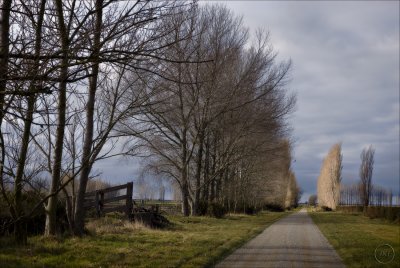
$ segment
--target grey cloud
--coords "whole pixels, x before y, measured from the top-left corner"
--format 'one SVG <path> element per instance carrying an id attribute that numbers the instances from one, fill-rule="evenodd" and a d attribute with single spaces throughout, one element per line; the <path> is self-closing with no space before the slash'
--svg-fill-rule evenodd
<path id="1" fill-rule="evenodd" d="M 339 141 L 343 141 L 344 167 L 343 172 L 344 182 L 349 183 L 358 181 L 359 156 L 362 148 L 371 144 L 376 148 L 376 157 L 374 175 L 374 183 L 399 191 L 399 184 L 399 2 L 271 2 L 267 1 L 247 2 L 224 2 L 238 14 L 242 14 L 246 25 L 253 30 L 264 26 L 270 30 L 272 43 L 279 52 L 279 59 L 284 60 L 289 58 L 293 59 L 292 81 L 289 86 L 298 94 L 298 108 L 291 120 L 294 130 L 296 162 L 293 167 L 306 196 L 316 191 L 316 183 L 322 159 L 332 144 Z"/>

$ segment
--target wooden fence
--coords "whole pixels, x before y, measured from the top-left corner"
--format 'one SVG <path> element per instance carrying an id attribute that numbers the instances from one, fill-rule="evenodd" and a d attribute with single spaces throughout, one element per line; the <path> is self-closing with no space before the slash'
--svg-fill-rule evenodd
<path id="1" fill-rule="evenodd" d="M 133 191 L 133 183 L 129 181 L 129 183 L 122 185 L 107 188 L 98 190 L 91 192 L 85 193 L 85 202 L 84 206 L 86 209 L 95 208 L 97 217 L 100 217 L 109 212 L 117 212 L 117 211 L 125 213 L 127 217 L 130 217 L 133 207 L 132 197 Z M 118 191 L 126 189 L 126 194 L 122 195 L 118 195 Z M 122 204 L 121 201 L 126 201 Z M 107 194 L 111 196 L 107 197 Z"/>

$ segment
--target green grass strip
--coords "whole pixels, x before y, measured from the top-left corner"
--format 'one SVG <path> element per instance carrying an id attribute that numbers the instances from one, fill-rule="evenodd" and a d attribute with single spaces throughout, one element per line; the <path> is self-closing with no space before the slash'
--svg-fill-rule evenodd
<path id="1" fill-rule="evenodd" d="M 358 213 L 351 214 L 339 212 L 311 212 L 310 215 L 319 228 L 339 254 L 348 267 L 400 267 L 400 228 L 399 224 L 391 223 L 381 219 L 370 219 Z M 388 243 L 394 250 L 394 258 L 391 262 L 390 260 L 393 255 L 389 246 L 379 247 Z M 375 257 L 375 253 L 378 259 L 386 264 L 379 263 Z"/>

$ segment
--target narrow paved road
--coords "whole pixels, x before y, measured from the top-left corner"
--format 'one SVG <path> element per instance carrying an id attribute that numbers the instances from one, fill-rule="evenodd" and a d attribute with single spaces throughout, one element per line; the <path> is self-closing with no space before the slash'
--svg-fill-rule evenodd
<path id="1" fill-rule="evenodd" d="M 248 268 L 277 267 L 281 268 L 288 267 L 345 267 L 340 258 L 312 220 L 305 209 L 304 209 L 278 221 L 266 229 L 259 235 L 237 250 L 216 266 L 218 268 L 228 268 L 239 267 Z"/>

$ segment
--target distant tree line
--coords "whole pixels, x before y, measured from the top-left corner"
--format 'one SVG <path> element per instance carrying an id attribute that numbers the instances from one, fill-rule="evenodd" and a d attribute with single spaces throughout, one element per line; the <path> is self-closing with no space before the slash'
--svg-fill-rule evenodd
<path id="1" fill-rule="evenodd" d="M 371 191 L 369 194 L 369 206 L 387 206 L 400 205 L 400 195 L 395 195 L 391 189 L 387 189 L 378 185 L 371 185 Z M 341 198 L 340 201 L 340 205 L 356 205 L 363 206 L 364 204 L 362 189 L 362 186 L 359 184 L 352 184 L 348 185 L 341 185 L 340 194 Z"/>
<path id="2" fill-rule="evenodd" d="M 291 168 L 291 146 L 286 118 L 292 111 L 296 99 L 285 90 L 291 62 L 278 63 L 267 32 L 258 31 L 252 42 L 247 29 L 242 25 L 242 21 L 223 6 L 199 6 L 195 3 L 182 1 L 50 0 L 2 0 L 0 12 L 0 189 L 2 203 L 7 204 L 8 212 L 13 219 L 15 239 L 20 243 L 26 243 L 26 221 L 43 207 L 46 214 L 45 235 L 55 235 L 57 228 L 57 208 L 61 202 L 66 202 L 72 232 L 76 235 L 84 235 L 85 213 L 83 202 L 97 161 L 121 155 L 145 157 L 148 171 L 173 181 L 180 190 L 184 215 L 200 215 L 211 206 L 233 211 L 241 211 L 250 206 L 257 207 L 270 203 L 283 208 L 295 205 L 298 201 L 300 191 Z M 34 205 L 24 195 L 28 192 L 35 195 L 37 201 Z"/>

